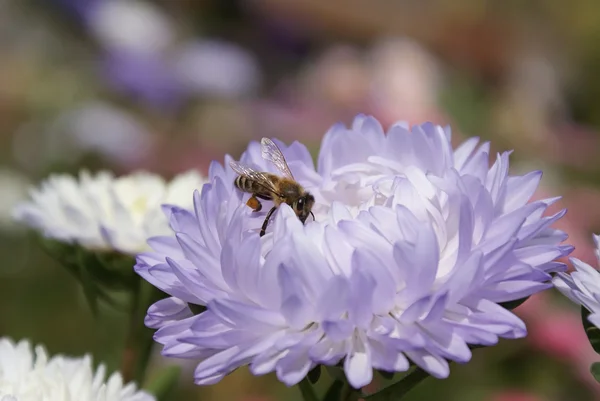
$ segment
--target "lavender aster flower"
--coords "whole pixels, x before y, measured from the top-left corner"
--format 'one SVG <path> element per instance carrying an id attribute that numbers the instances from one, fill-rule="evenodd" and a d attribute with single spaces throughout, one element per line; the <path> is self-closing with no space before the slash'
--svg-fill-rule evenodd
<path id="1" fill-rule="evenodd" d="M 172 296 L 150 306 L 145 324 L 158 330 L 155 335 L 166 356 L 201 359 L 195 372 L 196 384 L 213 384 L 238 367 L 246 365 L 257 375 L 275 371 L 279 379 L 289 386 L 297 383 L 317 364 L 342 364 L 349 383 L 358 389 L 372 381 L 372 370 L 406 371 L 410 360 L 439 379 L 449 376 L 448 361 L 467 362 L 472 357 L 468 344 L 494 345 L 500 337 L 515 338 L 526 336 L 525 323 L 498 303 L 523 298 L 552 286 L 550 273 L 566 269 L 554 259 L 570 253 L 572 247 L 560 245 L 567 235 L 550 227 L 565 211 L 544 218 L 543 213 L 556 199 L 529 202 L 542 176 L 538 171 L 521 176 L 508 176 L 508 152 L 499 155 L 490 169 L 488 164 L 489 144 L 470 139 L 454 151 L 450 144 L 450 129 L 428 124 L 410 127 L 398 122 L 385 133 L 375 118 L 356 116 L 351 129 L 337 124 L 324 136 L 316 170 L 308 150 L 296 141 L 290 147 L 278 142 L 297 181 L 315 196 L 315 221 L 309 218 L 304 226 L 285 203 L 277 211 L 264 237 L 257 235 L 270 204 L 257 214 L 244 204 L 249 197 L 232 186 L 236 176 L 229 166 L 230 156 L 225 157 L 225 167 L 215 161 L 210 168 L 209 181 L 194 197 L 195 213 L 171 207 L 169 219 L 176 235 L 148 240 L 154 251 L 138 255 L 136 271 L 154 285 Z M 262 171 L 277 172 L 262 158 L 260 145 L 252 141 L 240 161 Z M 206 305 L 207 310 L 194 316 L 188 304 Z"/>
<path id="2" fill-rule="evenodd" d="M 183 99 L 183 90 L 178 81 L 176 75 L 165 60 L 159 55 L 151 53 L 135 53 L 115 50 L 104 55 L 100 63 L 100 71 L 107 81 L 115 90 L 131 96 L 138 97 L 152 105 L 164 107 L 175 108 L 179 106 Z"/>
<path id="3" fill-rule="evenodd" d="M 561 272 L 554 277 L 553 282 L 557 289 L 575 303 L 583 306 L 589 311 L 588 320 L 595 326 L 600 328 L 600 272 L 588 264 L 576 258 L 569 258 L 576 270 L 569 274 Z M 594 234 L 593 238 L 596 245 L 596 249 L 595 254 L 600 262 L 600 236 Z"/>

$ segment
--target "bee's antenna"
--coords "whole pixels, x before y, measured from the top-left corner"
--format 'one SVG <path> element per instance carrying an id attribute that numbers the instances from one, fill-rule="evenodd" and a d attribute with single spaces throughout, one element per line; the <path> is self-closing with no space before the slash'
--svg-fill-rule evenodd
<path id="1" fill-rule="evenodd" d="M 313 221 L 316 221 L 315 217 L 312 211 L 310 211 L 311 216 L 313 217 Z"/>

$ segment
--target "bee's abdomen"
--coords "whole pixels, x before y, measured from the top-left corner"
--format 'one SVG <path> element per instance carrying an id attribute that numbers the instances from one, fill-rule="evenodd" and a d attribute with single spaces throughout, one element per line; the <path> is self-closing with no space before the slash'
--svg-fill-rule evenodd
<path id="1" fill-rule="evenodd" d="M 261 197 L 271 199 L 271 194 L 267 191 L 264 190 L 266 189 L 257 182 L 257 181 L 252 179 L 245 176 L 239 176 L 234 180 L 234 185 L 239 189 L 246 192 L 261 196 Z"/>
<path id="2" fill-rule="evenodd" d="M 244 176 L 239 176 L 234 180 L 234 185 L 239 189 L 245 192 L 254 192 L 254 181 Z"/>
<path id="3" fill-rule="evenodd" d="M 274 185 L 270 182 L 264 184 L 259 181 L 243 175 L 240 175 L 235 179 L 234 184 L 238 189 L 245 192 L 250 193 L 261 199 L 268 200 L 273 200 L 273 193 L 268 187 Z"/>

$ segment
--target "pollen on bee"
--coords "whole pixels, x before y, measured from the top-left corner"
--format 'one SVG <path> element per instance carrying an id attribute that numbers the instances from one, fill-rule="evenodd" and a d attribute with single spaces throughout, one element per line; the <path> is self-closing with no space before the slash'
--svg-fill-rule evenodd
<path id="1" fill-rule="evenodd" d="M 252 196 L 253 197 L 250 197 L 246 203 L 246 204 L 256 212 L 260 211 L 262 209 L 262 205 L 261 203 L 256 197 Z"/>

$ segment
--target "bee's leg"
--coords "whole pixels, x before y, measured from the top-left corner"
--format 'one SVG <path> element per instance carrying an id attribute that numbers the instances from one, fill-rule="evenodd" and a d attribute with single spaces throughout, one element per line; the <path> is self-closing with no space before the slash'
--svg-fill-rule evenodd
<path id="1" fill-rule="evenodd" d="M 259 212 L 262 208 L 262 204 L 255 195 L 252 195 L 248 200 L 246 203 L 247 205 L 248 206 L 253 209 L 254 212 Z"/>
<path id="2" fill-rule="evenodd" d="M 261 238 L 264 234 L 265 236 L 266 229 L 267 227 L 271 216 L 276 209 L 276 207 L 272 207 L 270 211 L 268 213 L 265 219 L 260 232 L 260 236 Z"/>

